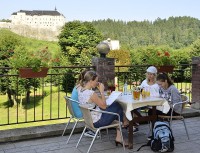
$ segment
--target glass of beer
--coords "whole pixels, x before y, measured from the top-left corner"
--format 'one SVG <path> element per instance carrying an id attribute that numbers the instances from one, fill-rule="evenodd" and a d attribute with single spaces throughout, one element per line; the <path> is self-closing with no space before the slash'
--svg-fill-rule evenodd
<path id="1" fill-rule="evenodd" d="M 141 95 L 142 93 L 142 98 L 145 98 L 146 97 L 146 93 L 145 89 L 142 89 Z"/>
<path id="2" fill-rule="evenodd" d="M 146 87 L 145 90 L 146 97 L 150 97 L 150 88 L 148 87 Z"/>
<path id="3" fill-rule="evenodd" d="M 107 90 L 107 96 L 110 96 L 111 92 L 111 90 Z"/>
<path id="4" fill-rule="evenodd" d="M 133 96 L 134 100 L 139 100 L 140 98 L 140 90 L 136 88 L 136 89 L 133 90 Z"/>

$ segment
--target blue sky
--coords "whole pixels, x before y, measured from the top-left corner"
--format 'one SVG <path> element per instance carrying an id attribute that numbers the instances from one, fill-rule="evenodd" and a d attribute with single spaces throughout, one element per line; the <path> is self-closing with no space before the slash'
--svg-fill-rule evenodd
<path id="1" fill-rule="evenodd" d="M 200 0 L 0 0 L 0 19 L 8 19 L 12 13 L 21 10 L 54 10 L 56 5 L 57 10 L 65 16 L 67 21 L 79 20 L 84 21 L 89 21 L 103 19 L 108 19 L 108 18 L 117 20 L 130 21 L 141 21 L 146 20 L 153 21 L 158 18 L 164 19 L 168 19 L 168 17 L 172 16 L 176 17 L 177 16 L 187 16 L 194 17 L 200 19 L 200 13 L 199 8 L 200 4 Z"/>

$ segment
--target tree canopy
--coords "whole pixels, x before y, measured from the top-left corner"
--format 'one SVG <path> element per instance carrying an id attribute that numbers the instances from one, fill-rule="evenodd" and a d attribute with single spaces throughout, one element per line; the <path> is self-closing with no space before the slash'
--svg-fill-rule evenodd
<path id="1" fill-rule="evenodd" d="M 16 34 L 12 33 L 8 30 L 4 30 L 0 29 L 0 60 L 2 60 L 6 59 L 11 56 L 12 56 L 13 51 L 16 47 L 17 46 L 21 44 L 21 40 L 19 36 Z"/>
<path id="2" fill-rule="evenodd" d="M 147 20 L 143 21 L 129 21 L 129 22 L 110 20 L 112 19 L 93 21 L 92 23 L 95 27 L 96 28 L 103 33 L 104 37 L 119 40 L 122 47 L 127 49 L 131 49 L 143 46 L 156 45 L 168 45 L 172 48 L 174 49 L 178 49 L 186 47 L 190 45 L 200 37 L 200 20 L 199 20 L 195 18 L 185 16 L 183 17 L 170 17 L 167 19 L 161 19 L 159 18 L 153 22 Z"/>
<path id="3" fill-rule="evenodd" d="M 72 65 L 86 65 L 90 64 L 91 60 L 93 56 L 98 56 L 98 53 L 96 49 L 97 44 L 101 41 L 102 41 L 102 37 L 103 38 L 100 32 L 95 29 L 93 25 L 89 22 L 88 22 L 72 21 L 74 22 L 69 22 L 64 25 L 59 36 L 59 40 L 58 42 L 60 46 L 62 51 L 68 58 Z"/>

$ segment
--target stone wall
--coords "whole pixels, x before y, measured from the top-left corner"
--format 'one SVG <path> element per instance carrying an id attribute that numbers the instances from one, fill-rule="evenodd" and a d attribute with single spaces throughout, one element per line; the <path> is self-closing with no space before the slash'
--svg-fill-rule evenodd
<path id="1" fill-rule="evenodd" d="M 193 57 L 192 60 L 192 102 L 196 102 L 192 105 L 192 108 L 196 109 L 200 109 L 200 57 Z"/>
<path id="2" fill-rule="evenodd" d="M 0 28 L 4 28 L 8 29 L 17 34 L 21 36 L 32 38 L 34 38 L 39 40 L 58 41 L 58 37 L 57 37 L 60 33 L 61 32 L 61 28 L 54 29 L 54 30 L 46 28 L 45 29 L 43 28 L 34 28 L 27 25 L 14 25 L 11 23 L 4 22 L 0 22 Z"/>
<path id="3" fill-rule="evenodd" d="M 96 66 L 96 71 L 99 75 L 99 82 L 102 82 L 105 86 L 105 90 L 107 90 L 107 84 L 108 80 L 113 80 L 114 83 L 115 77 L 115 65 L 114 58 L 96 58 L 96 57 L 92 59 L 92 65 L 95 66 Z"/>

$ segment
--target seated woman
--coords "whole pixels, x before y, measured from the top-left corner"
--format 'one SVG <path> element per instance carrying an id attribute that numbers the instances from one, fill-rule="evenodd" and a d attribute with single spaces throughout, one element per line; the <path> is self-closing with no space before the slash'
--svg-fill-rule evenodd
<path id="1" fill-rule="evenodd" d="M 157 71 L 156 67 L 152 66 L 151 66 L 147 68 L 146 73 L 146 79 L 142 81 L 141 86 L 140 84 L 140 89 L 142 90 L 146 90 L 148 89 L 150 93 L 150 97 L 151 96 L 159 97 L 159 87 L 157 83 L 156 82 Z M 138 113 L 141 109 L 145 109 L 148 107 L 141 107 L 143 108 L 139 108 L 137 109 Z M 136 130 L 134 131 L 138 131 L 139 130 L 137 125 L 136 127 L 135 125 Z"/>
<path id="2" fill-rule="evenodd" d="M 71 98 L 74 100 L 79 101 L 78 98 L 78 90 L 82 89 L 81 88 L 80 82 L 83 78 L 86 72 L 90 70 L 88 69 L 83 70 L 80 74 L 76 85 L 73 89 L 72 91 Z M 82 113 L 78 104 L 76 103 L 72 103 L 72 106 L 75 111 L 74 112 L 76 117 L 80 118 L 81 116 L 82 118 Z M 93 131 L 89 129 L 88 128 L 84 134 L 84 135 L 88 137 L 92 137 L 92 139 L 95 135 L 94 131 Z M 98 134 L 97 137 L 98 138 L 101 136 Z"/>
<path id="3" fill-rule="evenodd" d="M 159 91 L 160 97 L 161 97 L 165 98 L 168 102 L 170 106 L 170 107 L 169 111 L 165 114 L 162 112 L 158 110 L 156 110 L 156 114 L 158 115 L 169 115 L 170 117 L 171 113 L 173 104 L 177 103 L 182 101 L 181 96 L 177 88 L 174 86 L 172 81 L 167 74 L 168 73 L 160 73 L 159 75 L 158 73 L 157 80 L 157 84 L 158 84 L 160 88 Z M 182 107 L 181 105 L 176 105 L 173 111 L 173 115 L 179 115 L 180 111 L 181 111 Z M 152 114 L 152 110 L 149 110 L 148 114 L 150 115 Z"/>
<path id="4" fill-rule="evenodd" d="M 111 105 L 107 107 L 104 92 L 104 86 L 103 84 L 98 82 L 98 75 L 93 71 L 87 71 L 83 79 L 80 84 L 81 84 L 82 87 L 81 90 L 79 90 L 78 94 L 79 102 L 83 104 L 90 103 L 88 104 L 92 104 L 95 110 L 99 110 L 101 109 L 109 112 L 113 112 L 119 114 L 121 122 L 123 121 L 123 110 L 121 106 L 116 102 L 112 103 Z M 108 114 L 96 112 L 92 111 L 91 113 L 93 121 L 94 127 L 98 128 L 102 126 L 106 126 L 112 123 L 113 121 L 118 119 L 119 118 L 115 115 Z M 115 141 L 116 145 L 120 144 L 122 145 L 120 133 L 119 129 L 117 129 L 117 133 Z M 101 97 L 100 97 L 91 89 L 96 87 L 98 86 L 99 90 L 101 94 Z M 126 142 L 125 145 L 126 146 L 127 146 Z"/>
<path id="5" fill-rule="evenodd" d="M 150 66 L 146 71 L 146 79 L 144 80 L 143 81 L 140 86 L 141 89 L 149 88 L 150 92 L 150 96 L 159 96 L 159 87 L 157 83 L 156 82 L 157 71 L 156 67 L 152 66 Z"/>
<path id="6" fill-rule="evenodd" d="M 78 90 L 80 90 L 81 89 L 80 82 L 85 74 L 88 70 L 89 69 L 87 69 L 83 70 L 80 74 L 76 85 L 73 89 L 71 95 L 71 99 L 78 101 Z M 78 117 L 82 117 L 82 113 L 80 109 L 78 104 L 76 103 L 72 103 L 72 106 L 75 111 L 75 116 Z"/>

